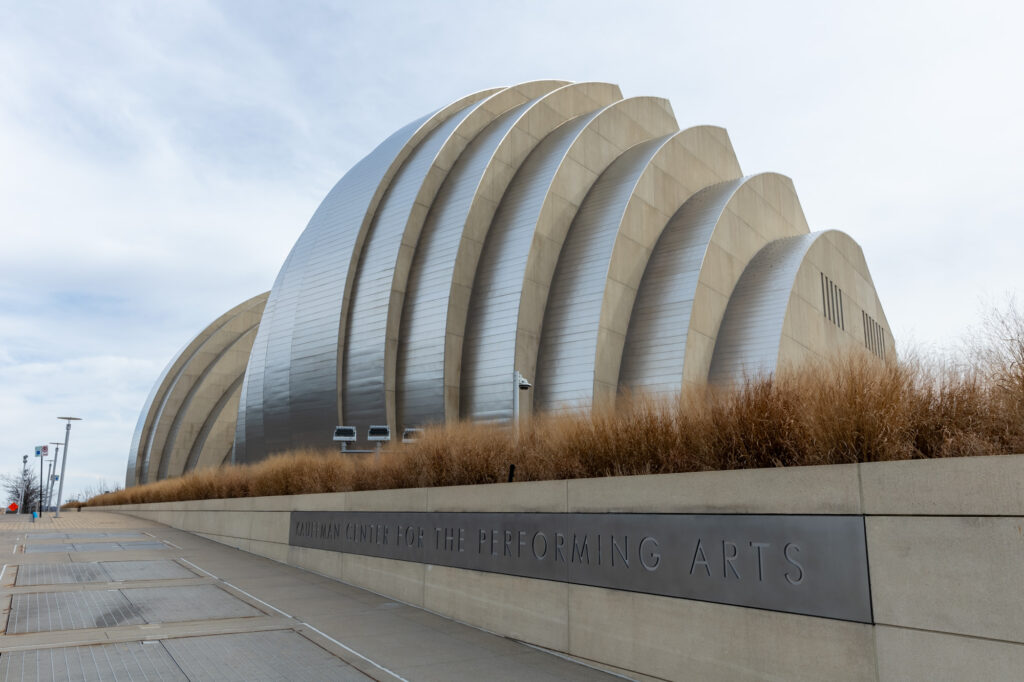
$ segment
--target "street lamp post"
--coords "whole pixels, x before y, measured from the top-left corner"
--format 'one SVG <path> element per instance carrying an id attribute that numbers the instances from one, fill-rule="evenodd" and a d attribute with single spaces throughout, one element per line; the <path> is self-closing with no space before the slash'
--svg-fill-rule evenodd
<path id="1" fill-rule="evenodd" d="M 58 489 L 58 496 L 56 508 L 55 518 L 59 518 L 60 508 L 62 500 L 62 493 L 65 476 L 65 470 L 67 458 L 69 437 L 71 426 L 71 422 L 81 420 L 81 418 L 73 417 L 58 417 L 58 419 L 67 420 L 64 447 L 64 456 L 62 460 L 61 471 Z"/>
<path id="2" fill-rule="evenodd" d="M 44 473 L 44 464 L 47 454 L 45 451 L 40 451 L 38 453 L 40 457 L 40 471 L 39 494 L 39 498 L 37 503 L 38 511 L 38 518 L 41 519 L 43 512 L 43 493 L 44 479 L 43 481 Z M 38 449 L 42 450 L 42 448 Z"/>
<path id="3" fill-rule="evenodd" d="M 45 489 L 44 509 L 48 509 L 49 505 L 49 500 L 51 492 L 51 484 L 53 477 L 53 471 L 57 455 L 55 454 L 53 459 L 49 463 L 47 467 L 47 473 L 44 485 Z"/>
<path id="4" fill-rule="evenodd" d="M 19 514 L 25 514 L 24 507 L 27 486 L 26 482 L 27 478 L 27 462 L 28 456 L 23 454 L 23 464 L 22 489 L 21 499 L 18 511 Z"/>
<path id="5" fill-rule="evenodd" d="M 49 481 L 47 498 L 48 496 L 48 508 L 52 502 L 52 497 L 55 477 L 57 466 L 57 459 L 59 456 L 61 443 L 57 442 L 50 442 L 50 444 L 55 446 L 55 456 L 52 465 L 52 469 Z"/>

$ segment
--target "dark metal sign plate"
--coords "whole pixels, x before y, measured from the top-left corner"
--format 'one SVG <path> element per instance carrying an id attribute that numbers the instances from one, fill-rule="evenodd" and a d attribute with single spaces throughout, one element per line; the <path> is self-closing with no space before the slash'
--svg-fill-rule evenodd
<path id="1" fill-rule="evenodd" d="M 864 523 L 861 516 L 636 514 L 622 513 L 592 514 L 436 512 L 317 512 L 291 512 L 290 545 L 534 578 L 868 623 L 872 622 Z"/>

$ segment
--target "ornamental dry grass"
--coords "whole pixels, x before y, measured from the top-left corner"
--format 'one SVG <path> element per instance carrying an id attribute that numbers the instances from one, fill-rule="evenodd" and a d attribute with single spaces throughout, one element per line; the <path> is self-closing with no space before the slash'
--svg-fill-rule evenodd
<path id="1" fill-rule="evenodd" d="M 974 354 L 970 363 L 941 363 L 912 358 L 885 365 L 862 353 L 752 381 L 734 390 L 692 389 L 670 399 L 623 395 L 614 411 L 564 412 L 537 418 L 526 424 L 517 440 L 507 427 L 466 423 L 428 429 L 418 443 L 394 446 L 377 456 L 306 450 L 281 454 L 254 465 L 205 470 L 92 498 L 93 505 L 507 482 L 511 465 L 515 465 L 514 481 L 524 481 L 962 456 L 1024 453 L 1024 341 L 1018 347 L 1019 356 Z"/>

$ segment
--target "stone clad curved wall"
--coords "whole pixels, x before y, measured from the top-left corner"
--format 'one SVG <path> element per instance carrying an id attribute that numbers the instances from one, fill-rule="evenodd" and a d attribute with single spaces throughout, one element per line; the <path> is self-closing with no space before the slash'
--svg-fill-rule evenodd
<path id="1" fill-rule="evenodd" d="M 240 389 L 260 320 L 270 292 L 259 295 L 233 308 L 209 325 L 178 353 L 161 375 L 142 410 L 132 441 L 127 468 L 126 485 L 133 485 L 178 476 L 195 468 L 201 462 L 209 466 L 219 466 L 231 450 Z"/>
<path id="2" fill-rule="evenodd" d="M 848 235 L 838 231 L 827 231 L 776 240 L 766 245 L 753 257 L 736 286 L 723 319 L 710 369 L 710 381 L 719 384 L 737 383 L 751 377 L 768 375 L 783 366 L 827 355 L 829 348 L 856 345 L 860 339 L 883 359 L 896 353 L 892 336 L 884 331 L 888 326 L 860 248 Z M 877 344 L 867 338 L 870 331 L 865 323 L 869 319 L 875 321 L 882 334 Z"/>
<path id="3" fill-rule="evenodd" d="M 403 126 L 355 165 L 328 194 L 288 255 L 268 295 L 242 313 L 234 309 L 201 333 L 170 363 L 145 403 L 131 448 L 126 479 L 129 486 L 231 461 L 242 464 L 298 447 L 329 448 L 336 424 L 354 426 L 364 448 L 369 426 L 386 425 L 397 440 L 404 429 L 466 419 L 507 422 L 512 418 L 515 370 L 534 384 L 534 390 L 520 393 L 522 411 L 572 409 L 612 404 L 622 392 L 676 393 L 688 384 L 724 383 L 857 346 L 885 361 L 894 357 L 893 340 L 861 250 L 840 232 L 811 232 L 790 179 L 772 172 L 744 177 L 725 129 L 701 125 L 681 130 L 668 101 L 654 97 L 623 97 L 618 85 L 544 80 L 474 93 Z"/>

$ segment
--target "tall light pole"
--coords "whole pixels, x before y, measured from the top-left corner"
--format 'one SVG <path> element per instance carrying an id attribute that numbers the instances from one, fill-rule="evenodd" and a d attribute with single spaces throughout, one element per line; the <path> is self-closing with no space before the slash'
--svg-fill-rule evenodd
<path id="1" fill-rule="evenodd" d="M 44 508 L 48 509 L 53 477 L 53 471 L 57 456 L 55 452 L 54 458 L 49 463 L 47 467 L 47 474 L 45 482 Z"/>
<path id="2" fill-rule="evenodd" d="M 43 489 L 44 483 L 43 478 L 44 464 L 45 460 L 48 455 L 45 450 L 45 446 L 41 446 L 40 448 L 37 448 L 37 453 L 40 457 L 40 472 L 39 493 L 39 497 L 37 505 L 38 509 L 38 518 L 41 519 L 43 512 Z"/>
<path id="3" fill-rule="evenodd" d="M 71 426 L 71 422 L 81 420 L 81 418 L 73 417 L 57 417 L 61 420 L 67 420 L 64 447 L 64 456 L 62 460 L 61 471 L 58 489 L 58 496 L 56 508 L 55 518 L 59 518 L 60 508 L 62 500 L 62 493 L 65 476 L 65 470 L 68 451 L 68 445 Z"/>
<path id="4" fill-rule="evenodd" d="M 24 507 L 26 491 L 27 486 L 26 482 L 27 478 L 27 462 L 28 456 L 23 454 L 23 465 L 22 488 L 22 492 L 20 504 L 18 512 L 20 514 L 25 514 Z"/>
<path id="5" fill-rule="evenodd" d="M 52 501 L 52 497 L 54 480 L 54 474 L 56 473 L 57 459 L 60 453 L 60 449 L 61 443 L 57 442 L 50 442 L 50 444 L 55 446 L 55 453 L 51 468 L 51 473 L 49 481 L 47 497 L 49 506 Z"/>

